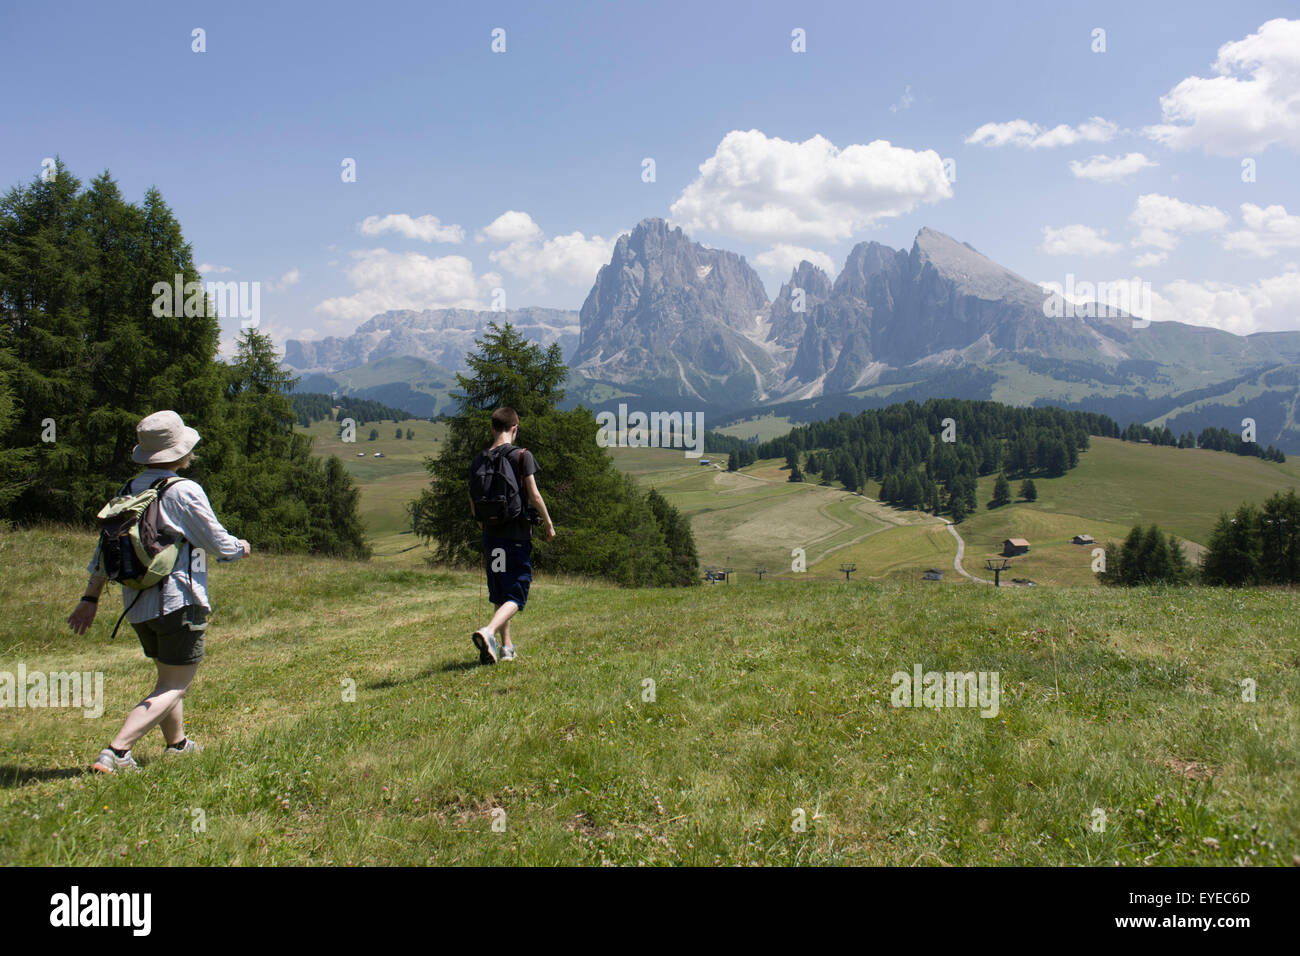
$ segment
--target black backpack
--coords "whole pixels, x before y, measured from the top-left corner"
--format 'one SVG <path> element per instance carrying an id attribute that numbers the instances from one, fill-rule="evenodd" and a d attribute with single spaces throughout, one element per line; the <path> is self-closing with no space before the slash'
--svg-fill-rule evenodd
<path id="1" fill-rule="evenodd" d="M 497 528 L 519 519 L 524 513 L 522 490 L 522 478 L 519 472 L 520 462 L 527 449 L 512 448 L 507 452 L 492 448 L 480 454 L 470 475 L 470 494 L 474 507 L 474 516 L 487 528 Z M 509 460 L 516 451 L 513 463 Z"/>

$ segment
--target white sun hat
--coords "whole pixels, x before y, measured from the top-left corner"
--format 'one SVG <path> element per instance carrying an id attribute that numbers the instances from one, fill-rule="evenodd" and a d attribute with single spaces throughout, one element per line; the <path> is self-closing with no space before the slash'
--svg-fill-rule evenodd
<path id="1" fill-rule="evenodd" d="M 152 414 L 141 420 L 137 427 L 137 443 L 132 453 L 132 460 L 137 463 L 152 465 L 178 461 L 186 456 L 200 440 L 200 436 L 196 430 L 185 425 L 179 414 L 171 410 L 164 410 Z"/>

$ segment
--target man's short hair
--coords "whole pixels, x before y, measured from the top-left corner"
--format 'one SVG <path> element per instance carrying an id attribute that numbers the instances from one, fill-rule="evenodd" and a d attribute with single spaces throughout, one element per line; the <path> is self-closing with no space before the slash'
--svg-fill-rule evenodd
<path id="1" fill-rule="evenodd" d="M 491 421 L 494 434 L 499 434 L 510 430 L 518 425 L 519 419 L 515 411 L 509 407 L 502 407 L 497 409 L 493 412 Z"/>

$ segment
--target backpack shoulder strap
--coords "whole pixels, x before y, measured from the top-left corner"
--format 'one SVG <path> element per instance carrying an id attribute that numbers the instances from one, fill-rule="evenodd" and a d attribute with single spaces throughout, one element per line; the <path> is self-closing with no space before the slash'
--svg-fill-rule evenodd
<path id="1" fill-rule="evenodd" d="M 516 474 L 517 483 L 522 494 L 523 489 L 521 468 L 522 466 L 523 455 L 527 453 L 527 448 L 519 448 L 515 450 L 520 453 L 514 457 L 514 466 Z"/>
<path id="2" fill-rule="evenodd" d="M 162 476 L 149 486 L 156 491 L 156 497 L 155 502 L 160 506 L 164 493 L 173 486 L 181 481 L 192 480 L 179 476 Z M 175 540 L 188 541 L 183 535 L 178 535 Z M 167 536 L 170 540 L 171 536 L 169 532 Z M 159 534 L 163 534 L 160 529 Z"/>

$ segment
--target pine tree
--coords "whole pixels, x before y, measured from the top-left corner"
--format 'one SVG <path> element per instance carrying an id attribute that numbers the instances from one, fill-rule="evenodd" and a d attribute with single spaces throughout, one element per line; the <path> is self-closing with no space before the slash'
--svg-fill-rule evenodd
<path id="1" fill-rule="evenodd" d="M 367 558 L 371 554 L 359 516 L 359 491 L 335 455 L 323 460 L 311 454 L 312 439 L 293 430 L 295 418 L 289 394 L 295 381 L 282 367 L 270 337 L 250 328 L 241 333 L 234 361 L 225 368 L 222 469 L 203 482 L 226 525 L 266 550 L 289 553 L 306 551 L 341 557 Z M 205 462 L 201 444 L 199 466 Z"/>
<path id="2" fill-rule="evenodd" d="M 1142 535 L 1138 556 L 1139 576 L 1144 583 L 1155 583 L 1169 580 L 1171 568 L 1167 539 L 1154 523 Z"/>
<path id="3" fill-rule="evenodd" d="M 960 523 L 966 516 L 969 513 L 966 507 L 964 497 L 958 489 L 954 488 L 950 493 L 948 503 L 948 509 L 951 514 L 954 523 Z"/>
<path id="4" fill-rule="evenodd" d="M 689 521 L 656 490 L 652 488 L 647 495 L 647 502 L 663 534 L 670 558 L 670 565 L 665 570 L 663 584 L 673 586 L 690 586 L 698 583 L 698 557 Z"/>
<path id="5" fill-rule="evenodd" d="M 1169 571 L 1167 580 L 1171 583 L 1178 584 L 1188 584 L 1194 579 L 1194 572 L 1180 541 L 1171 532 L 1167 539 Z"/>
<path id="6" fill-rule="evenodd" d="M 1127 586 L 1139 584 L 1144 580 L 1141 569 L 1141 554 L 1143 543 L 1143 535 L 1141 526 L 1135 526 L 1126 537 L 1120 549 L 1115 575 L 1117 582 Z"/>
<path id="7" fill-rule="evenodd" d="M 909 470 L 902 479 L 900 494 L 904 507 L 911 509 L 918 509 L 923 501 L 924 490 L 916 470 Z"/>
<path id="8" fill-rule="evenodd" d="M 1260 518 L 1261 551 L 1260 556 L 1260 573 L 1263 580 L 1275 584 L 1300 584 L 1300 499 L 1293 488 L 1284 496 L 1279 492 L 1270 497 L 1264 504 Z"/>
<path id="9" fill-rule="evenodd" d="M 1010 486 L 1009 482 L 1004 474 L 999 474 L 994 487 L 993 497 L 989 505 L 990 508 L 997 508 L 1011 503 L 1012 499 Z"/>
<path id="10" fill-rule="evenodd" d="M 1020 486 L 1019 496 L 1025 500 L 1031 502 L 1036 501 L 1037 497 L 1037 493 L 1036 486 L 1032 479 L 1025 479 Z"/>
<path id="11" fill-rule="evenodd" d="M 1260 511 L 1251 504 L 1243 504 L 1232 517 L 1222 513 L 1211 534 L 1206 551 L 1202 557 L 1202 574 L 1207 583 L 1220 585 L 1239 586 L 1251 585 L 1259 582 L 1262 553 L 1261 518 Z"/>
<path id="12" fill-rule="evenodd" d="M 609 455 L 595 442 L 600 428 L 593 413 L 582 407 L 559 411 L 567 371 L 558 344 L 544 349 L 526 341 L 512 325 L 492 322 L 466 359 L 470 374 L 457 375 L 456 412 L 448 418 L 448 434 L 436 458 L 426 459 L 432 483 L 413 506 L 417 534 L 434 546 L 432 561 L 460 566 L 481 562 L 481 530 L 469 510 L 467 478 L 473 456 L 491 442 L 490 418 L 495 407 L 512 406 L 520 416 L 518 444 L 532 452 L 539 463 L 539 484 L 559 532 L 552 542 L 534 539 L 534 562 L 537 569 L 602 578 L 628 586 L 695 584 L 694 542 L 687 522 L 672 520 L 667 510 L 657 516 L 652 503 L 630 478 L 617 472 Z"/>
<path id="13" fill-rule="evenodd" d="M 34 449 L 12 447 L 7 439 L 19 417 L 19 407 L 8 384 L 7 368 L 12 356 L 0 351 L 0 514 L 6 513 L 11 503 L 22 491 L 31 474 L 29 468 Z"/>

